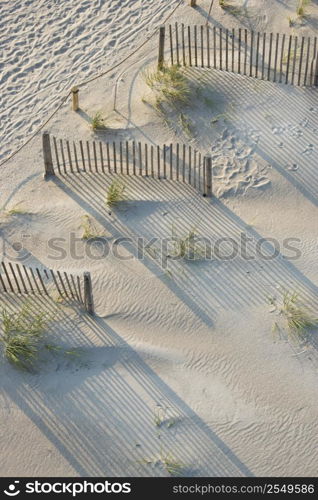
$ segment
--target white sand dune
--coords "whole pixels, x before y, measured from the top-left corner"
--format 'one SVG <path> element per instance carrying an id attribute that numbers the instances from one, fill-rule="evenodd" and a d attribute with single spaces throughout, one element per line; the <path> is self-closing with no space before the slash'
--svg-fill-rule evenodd
<path id="1" fill-rule="evenodd" d="M 191 105 L 184 110 L 192 124 L 192 137 L 187 137 L 174 122 L 167 128 L 142 98 L 148 94 L 142 76 L 143 69 L 156 61 L 156 40 L 125 63 L 119 71 L 80 89 L 80 113 L 72 112 L 68 101 L 47 126 L 50 133 L 71 140 L 134 140 L 157 144 L 181 141 L 213 156 L 213 199 L 206 199 L 188 186 L 168 181 L 125 177 L 127 201 L 110 213 L 105 206 L 105 194 L 112 178 L 92 175 L 64 177 L 44 182 L 40 133 L 24 150 L 0 169 L 1 207 L 7 211 L 18 204 L 25 212 L 10 216 L 2 210 L 0 222 L 1 254 L 12 259 L 20 257 L 13 244 L 22 241 L 30 256 L 24 263 L 92 274 L 97 317 L 92 318 L 69 307 L 50 302 L 49 307 L 55 319 L 48 334 L 51 341 L 82 351 L 78 358 L 46 355 L 35 374 L 19 373 L 4 360 L 0 367 L 1 401 L 0 471 L 1 475 L 96 476 L 169 476 L 162 462 L 169 455 L 181 464 L 184 476 L 317 476 L 317 328 L 310 332 L 307 342 L 299 345 L 272 333 L 273 323 L 283 321 L 278 309 L 268 303 L 269 296 L 280 304 L 285 291 L 297 292 L 311 310 L 318 310 L 317 234 L 318 179 L 317 175 L 318 121 L 317 91 L 266 82 L 227 73 L 190 68 L 186 72 L 194 90 Z M 4 121 L 3 158 L 26 138 L 73 83 L 118 61 L 168 15 L 178 2 L 75 2 L 54 3 L 42 0 L 42 10 L 35 11 L 33 2 L 3 2 L 5 43 L 10 49 L 12 65 L 5 63 L 4 100 L 11 110 L 1 115 Z M 164 263 L 148 255 L 142 261 L 136 257 L 136 238 L 171 237 L 172 227 L 181 236 L 192 228 L 213 242 L 225 237 L 239 244 L 243 235 L 249 238 L 246 250 L 255 257 L 226 259 L 227 245 L 222 247 L 223 256 L 202 262 L 176 261 L 168 257 Z M 229 27 L 233 25 L 290 33 L 287 16 L 294 12 L 296 2 L 247 1 L 249 16 L 234 18 L 214 5 L 210 22 Z M 210 2 L 201 0 L 195 12 L 184 2 L 171 21 L 198 23 L 205 21 Z M 81 240 L 82 217 L 87 213 L 106 237 L 103 247 Z M 121 237 L 132 238 L 132 244 L 115 246 L 124 260 L 111 255 L 100 259 L 101 251 Z M 94 134 L 88 122 L 98 109 L 106 119 L 107 130 Z M 313 32 L 318 6 L 312 5 L 306 25 L 292 28 L 300 34 Z M 274 238 L 280 249 L 276 259 L 266 258 L 273 252 L 274 240 L 266 242 L 263 258 L 254 251 L 261 238 Z M 25 98 L 19 104 L 11 86 L 15 74 L 20 76 Z M 24 53 L 16 55 L 20 30 L 31 51 L 26 62 Z M 64 254 L 59 260 L 47 241 L 61 237 Z M 35 24 L 22 10 L 38 14 L 39 32 L 27 42 Z M 9 296 L 1 297 L 1 306 L 15 309 L 21 300 Z M 287 238 L 297 238 L 298 258 L 285 244 Z M 70 234 L 80 238 L 77 249 L 82 258 L 74 258 Z M 113 109 L 115 79 L 118 79 L 116 113 Z M 49 67 L 34 67 L 42 58 Z M 34 303 L 43 308 L 40 297 Z M 159 413 L 161 425 L 154 423 Z"/>

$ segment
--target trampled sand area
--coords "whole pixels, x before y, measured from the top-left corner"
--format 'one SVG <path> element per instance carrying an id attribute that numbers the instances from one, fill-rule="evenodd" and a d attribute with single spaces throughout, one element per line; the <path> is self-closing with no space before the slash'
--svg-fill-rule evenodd
<path id="1" fill-rule="evenodd" d="M 43 353 L 33 373 L 19 371 L 4 358 L 1 363 L 0 446 L 0 473 L 4 476 L 87 476 L 168 476 L 172 474 L 203 476 L 317 476 L 318 394 L 317 377 L 318 359 L 317 326 L 306 328 L 302 340 L 291 339 L 284 312 L 295 294 L 312 319 L 317 315 L 318 289 L 317 234 L 318 175 L 317 170 L 318 104 L 317 89 L 280 84 L 213 69 L 189 68 L 181 69 L 191 90 L 191 102 L 182 106 L 182 114 L 173 110 L 167 122 L 153 107 L 153 94 L 145 82 L 145 71 L 156 66 L 159 40 L 157 35 L 119 67 L 79 89 L 80 111 L 72 112 L 70 96 L 44 128 L 53 136 L 71 141 L 141 141 L 151 145 L 179 143 L 212 155 L 214 196 L 205 198 L 190 186 L 167 180 L 123 176 L 126 200 L 113 210 L 105 207 L 105 196 L 114 176 L 90 174 L 43 180 L 42 129 L 24 149 L 0 167 L 2 259 L 36 267 L 59 269 L 77 274 L 91 272 L 96 315 L 91 317 L 76 305 L 32 295 L 32 307 L 49 311 L 50 319 L 46 342 L 59 346 L 58 351 Z M 56 108 L 72 86 L 112 68 L 152 34 L 179 4 L 176 0 L 22 1 L 4 1 L 0 8 L 1 51 L 1 161 L 22 145 Z M 306 8 L 307 16 L 290 24 L 288 17 L 296 18 L 296 0 L 232 0 L 238 11 L 223 10 L 215 0 L 208 20 L 210 0 L 198 0 L 196 10 L 183 1 L 167 22 L 213 26 L 310 37 L 317 34 L 318 6 L 315 0 Z M 138 259 L 136 241 L 169 238 L 173 232 L 183 239 L 190 231 L 219 244 L 219 253 L 209 260 L 159 259 L 156 248 Z M 28 297 L 1 292 L 1 308 L 14 313 Z M 101 237 L 92 242 L 83 239 L 83 220 L 89 220 Z M 106 129 L 93 132 L 90 119 L 99 111 Z M 52 248 L 52 238 L 58 238 L 62 252 Z M 242 240 L 247 238 L 246 253 L 242 255 Z M 234 258 L 227 258 L 236 247 L 240 248 Z M 105 248 L 112 248 L 107 258 L 102 255 Z M 74 255 L 74 237 L 78 238 Z"/>

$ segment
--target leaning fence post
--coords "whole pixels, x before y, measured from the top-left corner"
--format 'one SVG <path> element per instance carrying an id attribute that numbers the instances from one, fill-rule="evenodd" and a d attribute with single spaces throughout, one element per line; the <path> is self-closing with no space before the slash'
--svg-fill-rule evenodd
<path id="1" fill-rule="evenodd" d="M 192 7 L 196 7 L 196 0 L 190 0 L 190 6 Z"/>
<path id="2" fill-rule="evenodd" d="M 94 312 L 93 296 L 92 289 L 91 276 L 89 272 L 84 272 L 84 305 L 86 310 L 89 314 L 93 314 Z"/>
<path id="3" fill-rule="evenodd" d="M 205 164 L 206 174 L 205 176 L 206 180 L 205 191 L 204 195 L 208 197 L 211 197 L 212 195 L 212 159 L 210 155 L 206 155 L 205 158 Z"/>
<path id="4" fill-rule="evenodd" d="M 76 86 L 75 86 L 71 89 L 72 95 L 72 107 L 73 111 L 77 111 L 79 108 L 79 88 Z"/>
<path id="5" fill-rule="evenodd" d="M 161 26 L 159 32 L 159 45 L 158 64 L 158 70 L 162 70 L 162 69 L 164 65 L 164 55 L 165 35 L 165 26 Z"/>
<path id="6" fill-rule="evenodd" d="M 45 173 L 44 174 L 44 179 L 47 179 L 50 175 L 55 175 L 54 170 L 52 156 L 51 145 L 50 140 L 50 136 L 48 132 L 44 132 L 42 136 L 42 143 L 44 162 Z"/>

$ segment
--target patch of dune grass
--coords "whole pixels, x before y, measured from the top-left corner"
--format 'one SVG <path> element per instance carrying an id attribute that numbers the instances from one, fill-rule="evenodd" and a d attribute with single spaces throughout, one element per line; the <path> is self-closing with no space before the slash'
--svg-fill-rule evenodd
<path id="1" fill-rule="evenodd" d="M 296 15 L 297 13 L 298 17 L 303 18 L 307 16 L 306 8 L 311 2 L 311 0 L 299 0 L 296 10 Z"/>
<path id="2" fill-rule="evenodd" d="M 42 340 L 46 329 L 48 325 L 48 315 L 43 311 L 39 310 L 35 313 L 27 302 L 17 313 L 10 313 L 4 308 L 1 313 L 2 325 L 3 332 L 0 337 L 0 342 L 2 343 L 4 355 L 8 361 L 19 369 L 28 370 L 32 369 L 38 358 L 41 340 Z"/>
<path id="3" fill-rule="evenodd" d="M 93 130 L 97 130 L 104 129 L 105 127 L 104 120 L 102 117 L 102 116 L 101 112 L 96 112 L 92 118 L 91 125 Z"/>
<path id="4" fill-rule="evenodd" d="M 103 236 L 103 232 L 98 232 L 90 216 L 86 214 L 82 218 L 82 220 L 81 227 L 83 231 L 82 235 L 82 239 L 86 240 L 91 239 L 98 238 Z"/>
<path id="5" fill-rule="evenodd" d="M 114 180 L 110 185 L 107 192 L 106 197 L 106 204 L 108 207 L 112 207 L 125 200 L 124 191 L 125 191 L 125 187 L 123 183 L 117 180 Z"/>

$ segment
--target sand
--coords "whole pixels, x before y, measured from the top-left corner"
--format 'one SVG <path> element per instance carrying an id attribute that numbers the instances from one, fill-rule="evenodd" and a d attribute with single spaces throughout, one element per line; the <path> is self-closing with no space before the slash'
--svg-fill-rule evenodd
<path id="1" fill-rule="evenodd" d="M 310 333 L 308 343 L 299 346 L 272 333 L 273 324 L 282 320 L 268 298 L 281 302 L 284 291 L 296 291 L 313 311 L 317 310 L 317 153 L 318 113 L 316 90 L 279 85 L 216 71 L 193 69 L 187 73 L 193 87 L 201 89 L 186 113 L 191 122 L 192 136 L 187 138 L 181 129 L 167 128 L 149 106 L 140 99 L 147 94 L 141 71 L 156 61 L 156 39 L 116 71 L 80 89 L 81 112 L 71 112 L 69 100 L 45 128 L 58 137 L 71 139 L 136 140 L 159 144 L 181 141 L 213 155 L 213 200 L 203 198 L 191 188 L 168 181 L 125 179 L 128 201 L 109 215 L 103 203 L 110 179 L 88 175 L 44 182 L 40 134 L 20 153 L 1 167 L 1 205 L 5 211 L 19 204 L 26 213 L 9 216 L 2 212 L 0 223 L 2 254 L 10 259 L 20 257 L 11 245 L 22 240 L 30 255 L 24 263 L 92 274 L 96 315 L 92 319 L 75 308 L 50 302 L 48 306 L 57 319 L 50 327 L 49 336 L 54 341 L 80 351 L 78 358 L 46 355 L 35 374 L 19 373 L 4 360 L 1 364 L 0 447 L 0 471 L 2 475 L 62 475 L 169 476 L 163 461 L 169 456 L 182 465 L 182 474 L 197 476 L 317 476 L 317 330 Z M 12 58 L 19 42 L 27 41 L 36 21 L 39 25 L 22 63 L 5 64 L 2 158 L 27 139 L 71 85 L 102 70 L 123 57 L 164 20 L 178 2 L 82 2 L 75 8 L 70 1 L 57 8 L 47 0 L 36 11 L 33 2 L 24 2 L 18 10 L 16 2 L 4 2 L 2 24 L 6 54 Z M 254 256 L 257 242 L 264 238 L 276 238 L 280 252 L 275 259 L 214 258 L 206 262 L 167 261 L 167 266 L 148 256 L 138 261 L 134 244 L 119 247 L 125 261 L 111 254 L 106 258 L 89 258 L 87 242 L 79 242 L 80 260 L 71 256 L 70 233 L 81 236 L 81 217 L 86 214 L 95 220 L 112 249 L 118 237 L 164 238 L 171 235 L 172 226 L 180 235 L 195 227 L 199 234 L 214 241 L 225 236 L 239 242 L 243 234 L 250 239 L 247 249 Z M 238 19 L 213 6 L 211 23 L 228 27 L 241 26 L 276 32 L 313 34 L 318 13 L 316 4 L 310 7 L 311 16 L 304 25 L 289 28 L 287 18 L 295 9 L 295 2 L 245 2 L 249 15 Z M 204 23 L 210 1 L 198 1 L 198 10 L 182 4 L 171 21 Z M 108 129 L 95 135 L 87 120 L 97 111 L 103 112 Z M 64 238 L 65 257 L 57 262 L 47 244 L 51 237 Z M 286 238 L 296 238 L 301 255 L 293 261 L 293 252 L 286 247 Z M 2 305 L 15 309 L 20 299 L 2 296 Z M 14 72 L 18 74 L 24 98 L 17 100 Z M 16 26 L 20 36 L 13 36 L 8 20 Z M 273 251 L 272 241 L 264 249 L 265 258 Z M 114 112 L 114 84 L 117 80 L 117 100 Z M 35 16 L 22 17 L 22 7 Z M 43 57 L 48 67 L 35 67 Z"/>

